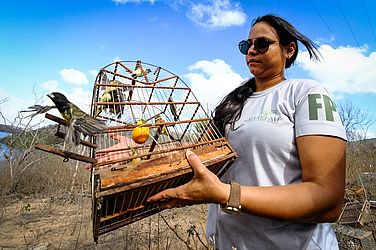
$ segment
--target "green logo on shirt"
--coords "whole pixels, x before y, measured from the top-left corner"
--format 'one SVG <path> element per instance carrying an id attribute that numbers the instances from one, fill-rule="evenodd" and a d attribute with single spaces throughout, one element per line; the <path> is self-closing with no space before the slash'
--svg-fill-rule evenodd
<path id="1" fill-rule="evenodd" d="M 326 120 L 329 121 L 334 121 L 333 111 L 334 112 L 338 111 L 337 110 L 335 105 L 329 97 L 323 94 L 310 94 L 308 95 L 309 115 L 309 120 L 318 120 L 319 109 L 324 109 L 325 111 Z"/>
<path id="2" fill-rule="evenodd" d="M 260 115 L 256 116 L 252 116 L 246 120 L 255 121 L 264 121 L 272 123 L 278 123 L 279 119 L 280 121 L 280 116 L 278 110 L 272 110 L 272 111 L 267 108 L 264 108 L 263 112 Z"/>

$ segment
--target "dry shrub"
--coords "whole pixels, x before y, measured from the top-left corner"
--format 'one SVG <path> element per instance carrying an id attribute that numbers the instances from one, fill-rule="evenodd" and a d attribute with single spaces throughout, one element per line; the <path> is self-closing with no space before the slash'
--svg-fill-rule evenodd
<path id="1" fill-rule="evenodd" d="M 71 188 L 72 178 L 76 170 L 76 166 L 77 162 L 73 160 L 67 162 L 63 162 L 63 158 L 42 152 L 36 150 L 28 156 L 27 161 L 22 165 L 13 165 L 13 171 L 15 182 L 11 194 L 21 196 L 27 196 L 31 195 L 40 196 L 63 195 L 68 194 Z M 7 165 L 7 161 L 3 160 L 0 164 L 0 187 L 4 195 L 4 191 L 9 191 L 12 186 L 12 181 L 10 177 L 10 169 Z M 90 172 L 85 169 L 82 163 L 79 165 L 76 178 L 77 187 L 75 190 L 79 190 L 81 193 L 82 185 L 89 186 L 90 178 L 89 179 Z M 30 165 L 26 168 L 23 167 L 30 162 Z M 35 161 L 39 159 L 45 157 L 47 157 L 40 161 Z"/>
<path id="2" fill-rule="evenodd" d="M 376 172 L 376 139 L 369 139 L 367 140 L 363 140 L 351 142 L 348 143 L 347 152 L 347 164 L 346 168 L 347 182 L 348 184 L 352 183 L 358 180 L 359 173 L 366 172 Z"/>

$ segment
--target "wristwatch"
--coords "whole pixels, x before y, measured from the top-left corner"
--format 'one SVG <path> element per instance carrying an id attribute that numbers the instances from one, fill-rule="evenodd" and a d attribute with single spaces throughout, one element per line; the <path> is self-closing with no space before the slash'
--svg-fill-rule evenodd
<path id="1" fill-rule="evenodd" d="M 240 194 L 241 189 L 239 183 L 234 181 L 231 181 L 230 186 L 230 194 L 229 199 L 226 204 L 221 206 L 223 212 L 225 212 L 231 214 L 241 214 Z"/>

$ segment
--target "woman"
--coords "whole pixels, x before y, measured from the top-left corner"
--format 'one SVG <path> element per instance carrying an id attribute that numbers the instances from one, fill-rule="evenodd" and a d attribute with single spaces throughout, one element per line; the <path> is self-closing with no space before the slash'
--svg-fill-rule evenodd
<path id="1" fill-rule="evenodd" d="M 337 220 L 343 204 L 345 173 L 346 139 L 345 132 L 338 113 L 326 90 L 310 79 L 286 80 L 284 70 L 292 65 L 298 55 L 298 40 L 306 47 L 312 59 L 318 59 L 319 54 L 314 43 L 283 19 L 272 15 L 266 15 L 255 20 L 250 31 L 248 39 L 239 43 L 239 49 L 245 56 L 246 63 L 253 77 L 227 95 L 215 110 L 214 121 L 238 154 L 236 161 L 220 180 L 204 166 L 196 155 L 188 150 L 187 157 L 194 171 L 194 178 L 188 183 L 179 187 L 163 191 L 149 198 L 150 202 L 158 203 L 161 209 L 199 203 L 210 203 L 207 227 L 207 236 L 217 249 L 338 249 L 338 244 L 330 223 Z"/>

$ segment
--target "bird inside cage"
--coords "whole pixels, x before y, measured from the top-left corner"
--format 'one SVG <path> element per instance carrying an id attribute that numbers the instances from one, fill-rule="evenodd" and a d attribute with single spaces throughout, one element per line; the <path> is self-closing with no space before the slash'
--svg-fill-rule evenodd
<path id="1" fill-rule="evenodd" d="M 184 184 L 191 178 L 192 170 L 185 156 L 186 150 L 191 150 L 196 153 L 207 167 L 215 174 L 221 174 L 229 163 L 235 159 L 236 155 L 226 140 L 217 130 L 203 107 L 193 94 L 191 88 L 183 82 L 179 76 L 175 75 L 159 66 L 148 64 L 140 60 L 115 62 L 101 69 L 93 88 L 92 114 L 105 120 L 108 128 L 95 137 L 96 148 L 91 149 L 97 162 L 91 165 L 93 184 L 93 232 L 94 238 L 102 234 L 133 222 L 158 212 L 155 206 L 146 202 L 147 198 L 164 189 Z"/>
<path id="2" fill-rule="evenodd" d="M 121 103 L 125 101 L 124 95 L 124 91 L 126 91 L 126 87 L 116 87 L 106 86 L 100 98 L 99 97 L 99 102 L 106 102 Z M 106 105 L 99 105 L 97 108 L 95 117 L 102 113 L 102 111 L 107 111 L 112 114 L 116 116 L 118 118 L 120 118 L 122 114 L 123 105 L 119 104 L 115 105 L 108 105 L 106 108 Z"/>

